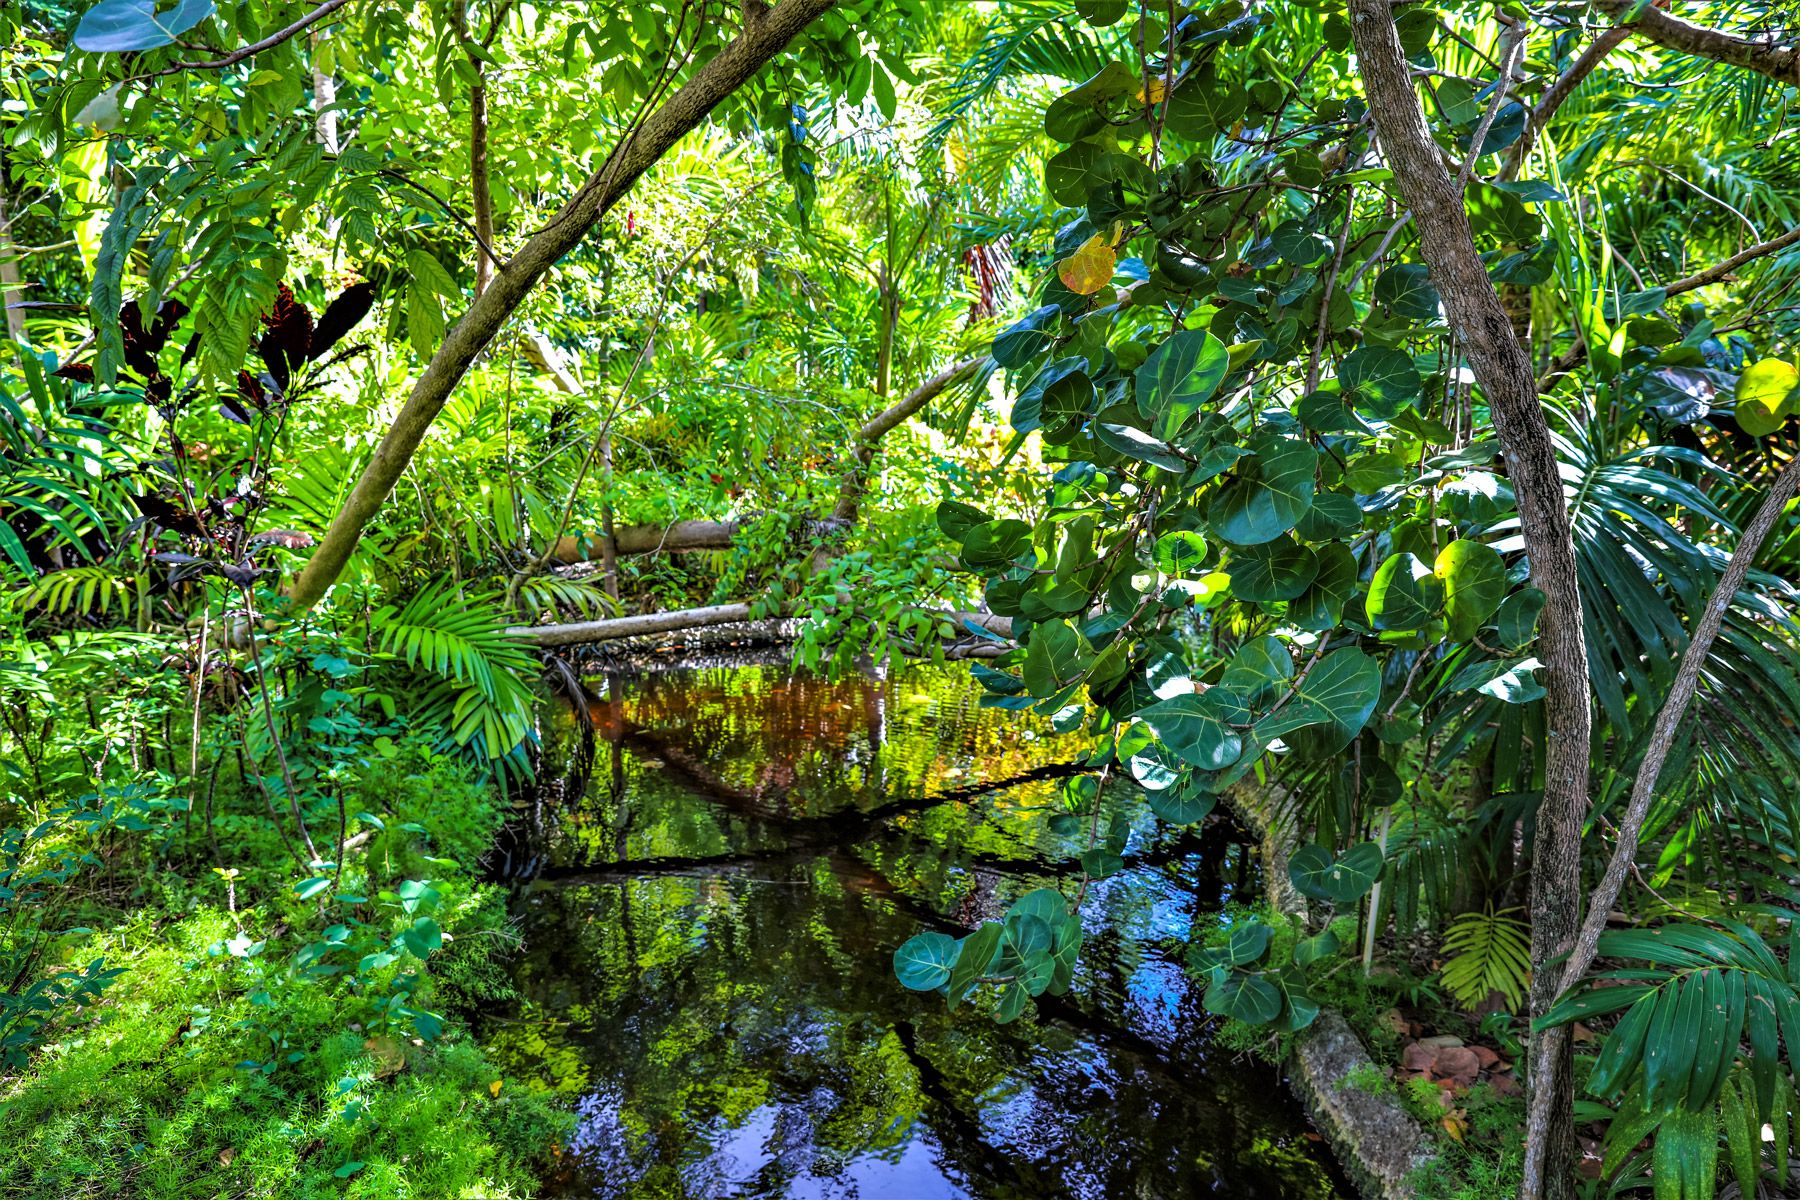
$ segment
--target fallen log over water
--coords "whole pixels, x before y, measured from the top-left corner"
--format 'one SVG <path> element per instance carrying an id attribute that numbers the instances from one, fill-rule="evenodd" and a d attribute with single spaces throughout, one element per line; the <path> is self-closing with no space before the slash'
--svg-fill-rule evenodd
<path id="1" fill-rule="evenodd" d="M 750 603 L 734 603 L 561 624 L 510 627 L 507 634 L 542 648 L 585 644 L 745 622 L 754 619 Z M 927 610 L 920 610 L 946 619 L 965 629 L 972 626 L 1004 639 L 1011 636 L 1012 619 L 988 613 Z M 960 648 L 952 657 L 992 657 L 1011 648 L 995 641 Z"/>

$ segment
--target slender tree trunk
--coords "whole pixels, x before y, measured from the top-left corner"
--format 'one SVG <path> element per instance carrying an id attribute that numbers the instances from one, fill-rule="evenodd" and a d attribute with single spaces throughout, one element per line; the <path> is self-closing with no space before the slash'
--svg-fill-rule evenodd
<path id="1" fill-rule="evenodd" d="M 494 244 L 492 203 L 489 181 L 487 93 L 485 77 L 480 61 L 472 61 L 476 81 L 470 87 L 470 140 L 471 194 L 475 229 L 478 236 L 474 295 L 478 298 L 485 292 L 492 278 L 495 265 L 485 248 Z"/>
<path id="2" fill-rule="evenodd" d="M 12 306 L 23 301 L 22 280 L 16 248 L 17 243 L 12 234 L 8 203 L 9 183 L 4 151 L 0 149 L 0 305 L 5 307 L 5 335 L 12 341 L 22 340 L 24 333 L 24 310 Z"/>
<path id="3" fill-rule="evenodd" d="M 1554 448 L 1537 394 L 1531 366 L 1477 252 L 1460 191 L 1443 166 L 1439 147 L 1429 133 L 1386 0 L 1350 0 L 1351 26 L 1365 89 L 1382 147 L 1400 192 L 1416 218 L 1420 246 L 1453 327 L 1490 406 L 1509 479 L 1514 487 L 1533 583 L 1546 597 L 1537 645 L 1545 694 L 1546 738 L 1544 780 L 1533 849 L 1531 889 L 1533 982 L 1530 1007 L 1535 1018 L 1548 1010 L 1558 992 L 1554 962 L 1572 948 L 1579 918 L 1581 833 L 1587 809 L 1591 708 L 1574 547 Z M 1530 1109 L 1521 1200 L 1572 1197 L 1573 1135 L 1567 1030 L 1539 1032 L 1530 1039 Z"/>
<path id="4" fill-rule="evenodd" d="M 581 241 L 651 165 L 708 116 L 712 109 L 778 54 L 804 28 L 834 4 L 836 0 L 785 0 L 775 8 L 746 4 L 744 29 L 627 136 L 584 184 L 498 271 L 487 289 L 477 297 L 444 338 L 292 589 L 291 609 L 302 612 L 317 603 L 345 569 L 365 528 L 380 510 L 445 403 L 477 357 L 530 294 L 544 274 Z"/>

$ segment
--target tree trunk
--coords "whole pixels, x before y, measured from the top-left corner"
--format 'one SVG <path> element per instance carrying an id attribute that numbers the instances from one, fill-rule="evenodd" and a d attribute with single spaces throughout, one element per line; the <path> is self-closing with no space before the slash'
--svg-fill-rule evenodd
<path id="1" fill-rule="evenodd" d="M 1509 478 L 1514 488 L 1533 584 L 1546 595 L 1537 647 L 1545 696 L 1544 784 L 1536 821 L 1531 884 L 1533 980 L 1530 1008 L 1535 1019 L 1549 1009 L 1558 992 L 1554 962 L 1572 948 L 1579 918 L 1581 836 L 1587 805 L 1591 709 L 1574 548 L 1554 448 L 1538 398 L 1531 366 L 1476 250 L 1462 195 L 1443 166 L 1440 150 L 1427 127 L 1386 0 L 1350 0 L 1351 26 L 1366 93 L 1382 147 L 1401 193 L 1415 217 L 1421 249 L 1452 325 L 1489 403 Z M 1566 1028 L 1531 1037 L 1530 1101 L 1521 1200 L 1571 1197 L 1574 1147 Z"/>
<path id="2" fill-rule="evenodd" d="M 645 171 L 818 16 L 833 6 L 836 0 L 784 0 L 779 6 L 745 5 L 745 28 L 625 138 L 548 223 L 522 245 L 444 338 L 292 589 L 291 609 L 302 612 L 317 603 L 344 570 L 362 534 L 400 478 L 439 412 L 476 358 L 526 299 L 543 275 L 584 238 Z"/>

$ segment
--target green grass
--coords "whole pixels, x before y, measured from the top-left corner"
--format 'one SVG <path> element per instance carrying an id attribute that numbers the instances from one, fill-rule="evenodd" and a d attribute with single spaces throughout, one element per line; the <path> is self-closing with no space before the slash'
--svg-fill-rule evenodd
<path id="1" fill-rule="evenodd" d="M 434 911 L 447 940 L 424 964 L 405 957 L 390 967 L 314 978 L 293 969 L 294 954 L 345 911 L 293 898 L 293 875 L 247 869 L 236 885 L 237 899 L 263 898 L 235 915 L 225 909 L 224 880 L 147 862 L 138 897 L 64 950 L 127 968 L 100 1001 L 54 1024 L 27 1072 L 0 1079 L 0 1197 L 356 1197 L 433 1199 L 530 1196 L 538 1166 L 567 1132 L 569 1118 L 539 1093 L 508 1085 L 459 1022 L 456 1011 L 506 993 L 506 976 L 494 953 L 507 945 L 500 896 L 472 884 L 466 869 L 499 822 L 492 796 L 453 766 L 416 750 L 356 787 L 356 801 L 389 825 L 344 872 L 343 886 L 376 892 L 402 878 L 428 878 L 443 898 Z M 409 1003 L 446 1014 L 446 1030 L 429 1043 L 405 1022 L 381 1027 L 374 1004 L 406 970 L 421 976 Z M 412 919 L 359 908 L 385 939 Z M 223 942 L 239 937 L 266 945 L 255 955 L 225 953 Z M 240 862 L 272 862 L 268 847 L 245 845 Z M 427 836 L 398 828 L 415 819 L 444 834 Z M 240 824 L 220 823 L 221 843 Z"/>

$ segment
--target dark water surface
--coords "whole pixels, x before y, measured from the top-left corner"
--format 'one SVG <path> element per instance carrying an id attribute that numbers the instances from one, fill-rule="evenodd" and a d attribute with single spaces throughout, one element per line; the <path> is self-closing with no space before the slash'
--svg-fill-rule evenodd
<path id="1" fill-rule="evenodd" d="M 1049 831 L 1060 767 L 1078 748 L 1033 719 L 980 707 L 966 669 L 915 667 L 892 676 L 830 683 L 775 667 L 743 666 L 612 678 L 618 701 L 591 707 L 598 734 L 586 790 L 526 814 L 504 870 L 534 877 L 514 903 L 526 941 L 515 977 L 522 1001 L 485 1034 L 511 1071 L 576 1098 L 580 1129 L 559 1159 L 552 1194 L 617 1198 L 790 1197 L 897 1200 L 1226 1196 L 1314 1199 L 1351 1194 L 1272 1068 L 1208 1046 L 1213 1024 L 1180 964 L 1186 945 L 1245 882 L 1243 852 L 1223 825 L 1176 831 L 1139 813 L 1123 874 L 1091 887 L 1084 910 L 1087 938 L 1074 988 L 1008 1026 L 899 987 L 890 968 L 892 949 L 923 928 L 959 933 L 1038 885 L 1076 886 L 1068 840 Z M 580 739 L 568 720 L 548 757 L 568 756 Z"/>

